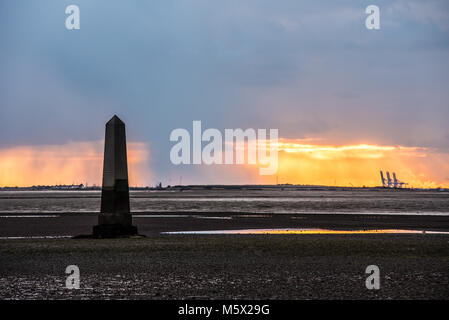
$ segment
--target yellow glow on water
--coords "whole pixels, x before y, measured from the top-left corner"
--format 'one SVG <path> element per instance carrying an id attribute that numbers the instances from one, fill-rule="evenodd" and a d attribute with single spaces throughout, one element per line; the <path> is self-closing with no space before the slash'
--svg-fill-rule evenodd
<path id="1" fill-rule="evenodd" d="M 276 235 L 294 234 L 305 235 L 322 234 L 334 235 L 342 234 L 340 235 L 363 234 L 427 234 L 425 233 L 434 234 L 449 234 L 449 232 L 437 231 L 408 230 L 400 229 L 383 229 L 361 230 L 346 230 L 314 229 L 309 229 L 288 228 L 284 229 L 252 229 L 230 230 L 185 231 L 163 232 L 163 234 L 175 234 L 218 235 L 222 234 L 224 235 L 228 234 L 245 235 L 263 234 Z"/>
<path id="2" fill-rule="evenodd" d="M 317 229 L 286 229 L 284 230 L 256 230 L 254 231 L 248 230 L 248 233 L 257 234 L 388 234 L 409 233 L 423 233 L 420 231 L 408 230 L 390 229 L 368 230 L 339 230 Z"/>

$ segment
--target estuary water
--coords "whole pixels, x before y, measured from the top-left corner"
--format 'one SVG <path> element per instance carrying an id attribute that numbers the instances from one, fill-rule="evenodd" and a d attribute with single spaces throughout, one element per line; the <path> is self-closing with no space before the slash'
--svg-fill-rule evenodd
<path id="1" fill-rule="evenodd" d="M 224 189 L 196 190 L 131 191 L 130 196 L 131 211 L 138 214 L 148 213 L 147 217 L 159 213 L 190 213 L 213 212 L 263 214 L 292 214 L 297 213 L 308 214 L 332 213 L 347 214 L 428 215 L 436 215 L 449 216 L 449 192 L 436 190 L 403 190 L 363 188 L 329 190 L 325 188 L 305 189 L 278 189 L 256 190 L 252 189 L 230 190 Z M 11 214 L 21 214 L 27 217 L 33 217 L 34 213 L 53 215 L 63 215 L 69 213 L 99 213 L 101 191 L 0 191 L 0 218 L 7 218 Z"/>

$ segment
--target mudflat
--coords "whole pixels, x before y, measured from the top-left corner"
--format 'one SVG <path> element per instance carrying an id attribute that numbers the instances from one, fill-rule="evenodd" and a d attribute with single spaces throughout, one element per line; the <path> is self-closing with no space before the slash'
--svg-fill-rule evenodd
<path id="1" fill-rule="evenodd" d="M 92 240 L 59 239 L 55 240 L 0 240 L 0 299 L 272 299 L 449 299 L 449 237 L 444 235 L 417 234 L 413 235 L 203 235 L 199 236 L 169 235 L 136 239 Z M 380 290 L 368 290 L 365 285 L 367 266 L 375 264 L 380 268 Z M 65 287 L 67 265 L 77 265 L 80 270 L 80 290 L 70 290 Z"/>
<path id="2" fill-rule="evenodd" d="M 164 190 L 159 192 L 131 192 L 133 223 L 146 238 L 96 240 L 69 238 L 77 235 L 90 233 L 97 220 L 100 198 L 100 192 L 0 192 L 0 299 L 449 299 L 449 196 L 447 191 L 362 189 L 296 188 L 260 189 L 241 189 Z M 416 234 L 267 234 L 191 235 L 169 234 L 164 232 L 257 229 L 319 228 L 333 230 L 403 229 L 421 231 Z M 80 290 L 66 289 L 66 269 L 71 264 L 80 268 Z M 367 290 L 365 283 L 369 274 L 364 272 L 370 264 L 380 268 L 380 290 Z"/>

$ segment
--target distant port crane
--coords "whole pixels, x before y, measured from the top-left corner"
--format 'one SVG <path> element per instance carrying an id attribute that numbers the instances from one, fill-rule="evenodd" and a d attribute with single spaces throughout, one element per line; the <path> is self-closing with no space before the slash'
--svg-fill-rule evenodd
<path id="1" fill-rule="evenodd" d="M 389 171 L 386 172 L 386 179 L 385 179 L 382 171 L 381 169 L 380 174 L 382 185 L 382 187 L 387 188 L 402 188 L 409 183 L 403 182 L 397 179 L 395 172 L 393 172 L 393 178 L 392 180 Z"/>

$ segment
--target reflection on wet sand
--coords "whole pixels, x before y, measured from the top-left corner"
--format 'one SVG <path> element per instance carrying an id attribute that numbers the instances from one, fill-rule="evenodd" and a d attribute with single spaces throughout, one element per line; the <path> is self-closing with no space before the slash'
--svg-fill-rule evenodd
<path id="1" fill-rule="evenodd" d="M 417 230 L 389 229 L 360 230 L 340 230 L 318 229 L 304 229 L 293 228 L 289 229 L 252 229 L 230 230 L 216 230 L 194 231 L 186 231 L 164 232 L 160 234 L 427 234 L 425 233 L 434 234 L 449 234 L 448 232 Z"/>

